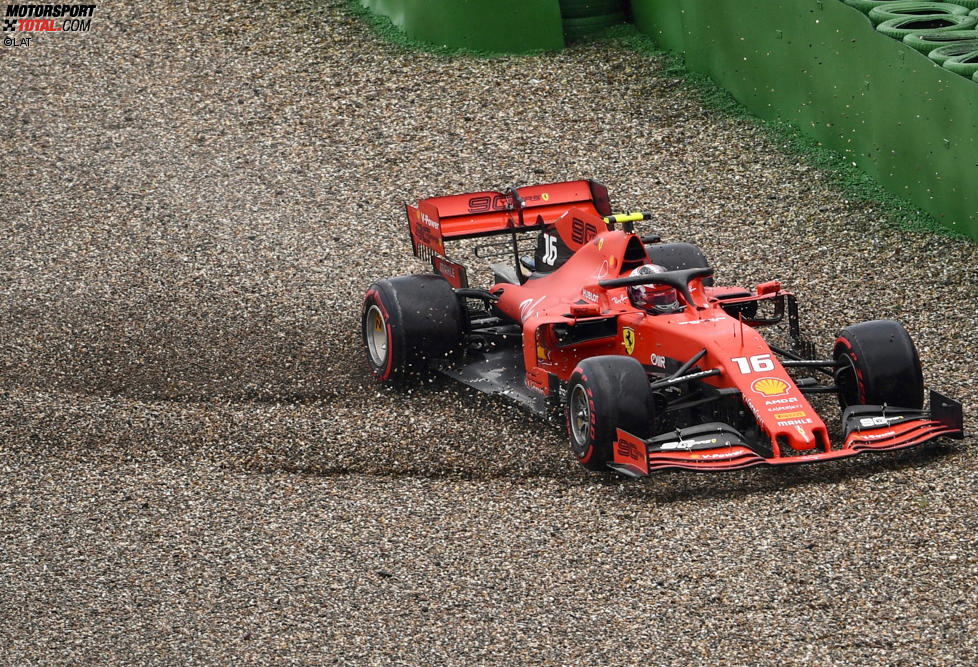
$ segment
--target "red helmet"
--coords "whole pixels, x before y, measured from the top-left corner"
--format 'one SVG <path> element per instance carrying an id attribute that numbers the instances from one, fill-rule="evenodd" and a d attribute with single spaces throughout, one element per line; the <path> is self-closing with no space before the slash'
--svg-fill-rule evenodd
<path id="1" fill-rule="evenodd" d="M 628 296 L 633 306 L 654 314 L 659 313 L 674 312 L 679 309 L 678 297 L 676 289 L 668 285 L 648 284 L 627 287 Z M 653 264 L 645 264 L 633 270 L 629 276 L 650 275 L 666 271 L 663 267 Z"/>

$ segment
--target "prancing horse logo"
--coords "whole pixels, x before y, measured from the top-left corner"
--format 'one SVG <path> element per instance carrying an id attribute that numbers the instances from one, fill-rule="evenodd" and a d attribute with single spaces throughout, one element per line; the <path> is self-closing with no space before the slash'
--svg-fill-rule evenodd
<path id="1" fill-rule="evenodd" d="M 627 353 L 630 355 L 632 354 L 635 346 L 635 333 L 633 329 L 627 327 L 623 329 L 623 344 Z"/>

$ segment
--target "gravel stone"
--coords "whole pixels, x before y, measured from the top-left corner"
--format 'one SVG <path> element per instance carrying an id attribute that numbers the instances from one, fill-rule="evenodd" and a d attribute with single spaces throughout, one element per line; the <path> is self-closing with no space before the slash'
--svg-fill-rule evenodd
<path id="1" fill-rule="evenodd" d="M 847 201 L 824 174 L 774 144 L 754 125 L 705 108 L 654 58 L 600 44 L 582 44 L 555 54 L 479 60 L 422 54 L 386 44 L 350 13 L 345 1 L 250 3 L 224 0 L 194 8 L 173 2 L 99 4 L 90 33 L 36 33 L 30 47 L 4 47 L 0 90 L 6 133 L 0 163 L 0 581 L 0 663 L 203 663 L 668 663 L 971 664 L 978 660 L 978 520 L 973 510 L 978 473 L 974 439 L 805 468 L 706 475 L 673 472 L 636 482 L 588 473 L 574 462 L 561 429 L 440 379 L 402 395 L 371 384 L 359 337 L 360 300 L 372 279 L 426 270 L 410 253 L 402 204 L 429 195 L 591 177 L 608 184 L 616 210 L 651 210 L 656 218 L 642 230 L 701 245 L 724 283 L 752 285 L 776 277 L 801 298 L 803 328 L 825 354 L 841 326 L 867 319 L 898 318 L 916 339 L 928 385 L 964 402 L 969 429 L 978 406 L 972 356 L 978 344 L 977 244 L 896 229 L 877 203 Z"/>

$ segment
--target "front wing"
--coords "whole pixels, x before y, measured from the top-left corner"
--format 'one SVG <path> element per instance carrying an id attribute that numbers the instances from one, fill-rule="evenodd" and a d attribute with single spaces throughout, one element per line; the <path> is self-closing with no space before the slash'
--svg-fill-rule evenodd
<path id="1" fill-rule="evenodd" d="M 814 453 L 782 452 L 770 444 L 750 442 L 729 425 L 717 422 L 704 424 L 645 439 L 639 438 L 619 428 L 613 450 L 614 461 L 608 467 L 631 477 L 641 477 L 658 470 L 683 469 L 698 471 L 723 471 L 740 469 L 762 464 L 777 465 L 813 463 L 853 456 L 864 452 L 896 450 L 922 444 L 939 437 L 964 438 L 962 404 L 931 390 L 929 411 L 873 406 L 852 406 L 843 414 L 844 440 L 841 446 Z"/>

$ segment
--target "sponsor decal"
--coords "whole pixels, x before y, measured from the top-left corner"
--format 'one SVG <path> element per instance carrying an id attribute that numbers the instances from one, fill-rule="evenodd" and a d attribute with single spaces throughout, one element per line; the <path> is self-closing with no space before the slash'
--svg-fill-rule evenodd
<path id="1" fill-rule="evenodd" d="M 93 4 L 7 4 L 3 20 L 3 32 L 88 32 L 91 28 L 91 24 L 97 5 Z M 5 35 L 3 41 L 3 46 L 30 46 L 31 37 L 25 37 L 19 39 Z"/>
<path id="2" fill-rule="evenodd" d="M 860 433 L 857 439 L 866 440 L 874 440 L 887 438 L 891 437 L 896 436 L 896 432 L 891 430 L 881 433 L 871 433 L 864 434 Z"/>
<path id="3" fill-rule="evenodd" d="M 859 423 L 862 428 L 874 428 L 887 426 L 891 423 L 897 421 L 902 420 L 904 416 L 891 417 L 874 417 L 860 418 Z"/>
<path id="4" fill-rule="evenodd" d="M 764 401 L 768 412 L 773 412 L 777 410 L 785 409 L 787 404 L 793 404 L 798 402 L 798 397 L 786 397 L 788 398 L 775 399 Z"/>
<path id="5" fill-rule="evenodd" d="M 633 443 L 622 440 L 618 440 L 616 446 L 619 457 L 641 463 L 642 459 L 641 454 L 637 446 Z"/>
<path id="6" fill-rule="evenodd" d="M 763 420 L 760 413 L 748 396 L 744 395 L 743 399 L 745 403 L 754 415 L 757 420 L 759 421 Z"/>
<path id="7" fill-rule="evenodd" d="M 650 358 L 650 362 L 652 366 L 659 368 L 665 368 L 666 364 L 666 358 L 662 355 L 660 355 L 653 353 Z"/>
<path id="8" fill-rule="evenodd" d="M 789 389 L 788 383 L 780 379 L 772 377 L 765 377 L 754 381 L 750 386 L 753 391 L 766 397 L 770 397 L 787 394 Z"/>
<path id="9" fill-rule="evenodd" d="M 424 212 L 421 212 L 420 215 L 421 220 L 430 227 L 434 229 L 440 229 L 439 223 L 434 220 Z"/>
<path id="10" fill-rule="evenodd" d="M 627 295 L 620 295 L 618 296 L 612 297 L 611 301 L 615 304 L 620 305 L 624 303 L 627 299 Z"/>
<path id="11" fill-rule="evenodd" d="M 622 342 L 627 354 L 631 355 L 633 353 L 635 345 L 635 333 L 633 329 L 628 327 L 624 327 L 622 333 Z"/>
<path id="12" fill-rule="evenodd" d="M 776 426 L 782 427 L 803 425 L 808 424 L 812 424 L 813 420 L 810 418 L 803 419 L 798 419 L 778 421 Z"/>
<path id="13" fill-rule="evenodd" d="M 724 319 L 723 317 L 714 317 L 712 318 L 707 318 L 695 320 L 686 321 L 682 321 L 677 323 L 679 325 L 689 325 L 720 321 Z"/>
<path id="14" fill-rule="evenodd" d="M 716 459 L 724 459 L 736 457 L 741 454 L 742 450 L 738 449 L 725 452 L 721 452 L 697 454 L 692 454 L 690 458 L 707 460 Z"/>
<path id="15" fill-rule="evenodd" d="M 604 238 L 599 238 L 597 241 L 597 247 L 599 251 L 602 249 L 604 242 Z"/>
<path id="16" fill-rule="evenodd" d="M 598 230 L 593 224 L 585 222 L 576 218 L 572 218 L 571 238 L 574 243 L 581 245 L 590 241 L 597 236 Z"/>
<path id="17" fill-rule="evenodd" d="M 468 200 L 468 207 L 469 213 L 481 213 L 491 211 L 505 211 L 512 210 L 513 206 L 513 201 L 511 195 L 497 194 L 491 195 L 481 195 L 473 197 Z M 546 201 L 549 199 L 549 194 L 526 195 L 520 194 L 525 202 L 532 202 L 541 200 Z"/>
<path id="18" fill-rule="evenodd" d="M 547 296 L 543 296 L 536 300 L 530 298 L 523 300 L 520 304 L 521 321 L 524 322 L 532 316 L 539 305 Z"/>
<path id="19" fill-rule="evenodd" d="M 789 419 L 806 417 L 807 413 L 802 410 L 797 411 L 781 413 L 774 414 L 775 419 Z"/>
<path id="20" fill-rule="evenodd" d="M 658 447 L 664 451 L 668 450 L 689 449 L 695 446 L 700 445 L 717 444 L 717 438 L 711 438 L 713 439 L 694 440 L 683 440 L 666 442 Z"/>
<path id="21" fill-rule="evenodd" d="M 803 438 L 804 442 L 809 443 L 810 439 L 808 435 L 804 429 L 800 425 L 796 425 L 795 428 L 802 438 Z"/>
<path id="22" fill-rule="evenodd" d="M 582 296 L 586 299 L 593 302 L 597 302 L 599 299 L 598 295 L 594 293 L 587 289 L 582 289 Z"/>

